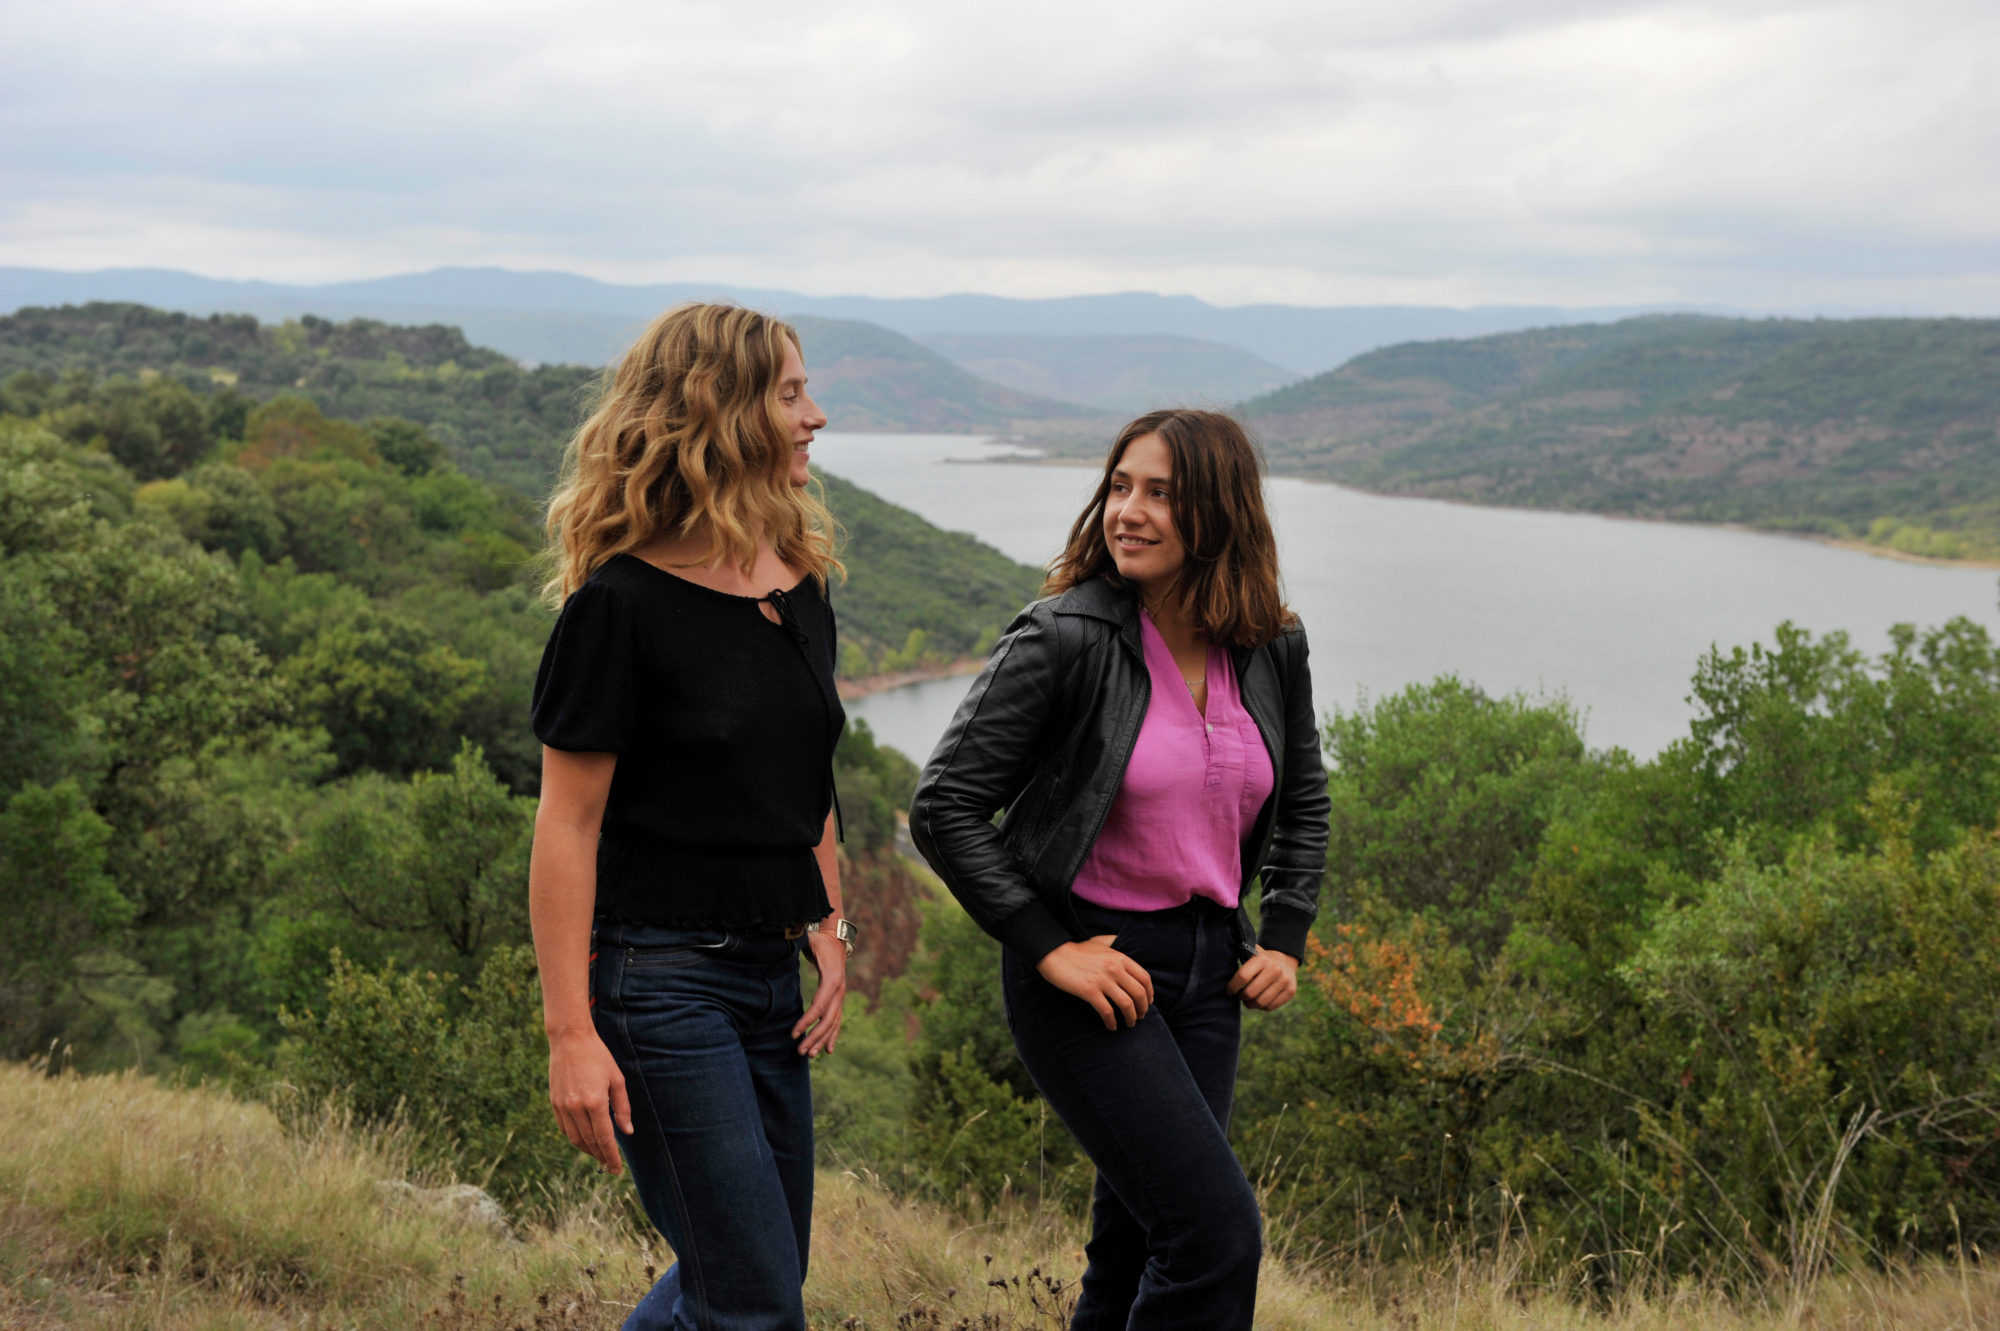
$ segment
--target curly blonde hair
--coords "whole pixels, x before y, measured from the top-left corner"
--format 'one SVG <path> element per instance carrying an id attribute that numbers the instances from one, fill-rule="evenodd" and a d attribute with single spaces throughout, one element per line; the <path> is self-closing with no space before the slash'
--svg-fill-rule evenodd
<path id="1" fill-rule="evenodd" d="M 603 379 L 595 408 L 570 440 L 546 516 L 553 570 L 542 592 L 557 607 L 608 560 L 666 533 L 705 532 L 713 542 L 709 552 L 749 570 L 755 563 L 760 535 L 773 541 L 782 560 L 805 568 L 824 588 L 830 573 L 845 573 L 834 553 L 835 524 L 814 486 L 799 490 L 789 483 L 793 444 L 779 426 L 780 375 L 788 348 L 800 345 L 796 330 L 780 320 L 732 305 L 691 302 L 660 315 Z"/>

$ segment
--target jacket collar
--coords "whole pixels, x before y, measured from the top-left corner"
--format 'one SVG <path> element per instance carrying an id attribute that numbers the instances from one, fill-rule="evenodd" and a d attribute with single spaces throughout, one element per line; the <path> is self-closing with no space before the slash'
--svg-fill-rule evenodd
<path id="1" fill-rule="evenodd" d="M 1133 590 L 1116 588 L 1100 575 L 1090 578 L 1057 597 L 1051 607 L 1054 613 L 1096 618 L 1115 625 L 1126 645 L 1142 660 L 1144 655 L 1140 627 L 1137 595 Z"/>

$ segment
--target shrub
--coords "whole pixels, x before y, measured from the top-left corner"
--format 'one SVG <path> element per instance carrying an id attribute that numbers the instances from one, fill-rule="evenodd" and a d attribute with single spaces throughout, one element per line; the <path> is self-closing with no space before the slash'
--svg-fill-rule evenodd
<path id="1" fill-rule="evenodd" d="M 459 1011 L 452 1013 L 448 981 L 433 973 L 362 969 L 336 953 L 322 1008 L 281 1015 L 292 1042 L 280 1064 L 280 1073 L 312 1102 L 324 1097 L 346 1107 L 365 1123 L 406 1125 L 419 1155 L 493 1191 L 513 1205 L 535 1205 L 563 1182 L 581 1182 L 595 1168 L 559 1131 L 547 1100 L 547 1048 L 532 950 L 524 947 L 497 947 L 474 983 L 461 989 Z"/>

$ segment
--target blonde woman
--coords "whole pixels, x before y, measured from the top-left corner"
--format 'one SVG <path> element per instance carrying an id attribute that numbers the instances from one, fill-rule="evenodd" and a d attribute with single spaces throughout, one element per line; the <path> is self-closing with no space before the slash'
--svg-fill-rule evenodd
<path id="1" fill-rule="evenodd" d="M 565 1135 L 613 1174 L 628 1163 L 643 1204 L 678 1258 L 625 1322 L 626 1328 L 801 1329 L 814 1180 L 809 1059 L 835 1047 L 852 929 L 841 917 L 830 762 L 845 716 L 834 687 L 835 622 L 825 594 L 834 561 L 830 517 L 808 489 L 808 448 L 826 420 L 809 396 L 797 335 L 788 325 L 745 309 L 697 303 L 658 318 L 614 370 L 599 406 L 574 437 L 548 517 L 560 567 L 548 590 L 563 603 L 535 685 L 532 722 L 546 748 L 529 891 L 550 1048 L 550 1100 Z M 812 1006 L 803 1005 L 798 962 L 802 950 L 821 978 Z"/>

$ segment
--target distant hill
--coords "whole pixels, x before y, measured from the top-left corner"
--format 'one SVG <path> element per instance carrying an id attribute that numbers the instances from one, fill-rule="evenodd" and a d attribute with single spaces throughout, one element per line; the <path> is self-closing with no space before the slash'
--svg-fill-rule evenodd
<path id="1" fill-rule="evenodd" d="M 790 316 L 800 335 L 814 397 L 829 417 L 832 429 L 866 431 L 970 432 L 1013 429 L 1026 425 L 1091 421 L 1097 414 L 1087 408 L 1019 392 L 980 378 L 898 333 L 859 321 Z"/>
<path id="2" fill-rule="evenodd" d="M 1359 356 L 1336 370 L 1243 404 L 1278 470 L 1333 479 L 1383 493 L 1428 495 L 1478 502 L 1732 522 L 1864 539 L 1919 555 L 2000 557 L 2000 321 L 1947 319 L 1746 320 L 1680 314 L 1393 347 Z"/>
<path id="3" fill-rule="evenodd" d="M 1064 336 L 1174 335 L 1234 346 L 1300 374 L 1330 368 L 1370 349 L 1413 340 L 1473 336 L 1538 326 L 1614 319 L 1655 307 L 1488 306 L 1462 309 L 1428 306 L 1317 307 L 1271 304 L 1219 307 L 1190 296 L 1126 293 L 1035 299 L 965 294 L 920 298 L 829 296 L 701 282 L 624 286 L 567 273 L 457 267 L 313 286 L 216 279 L 166 269 L 111 269 L 80 273 L 0 267 L 0 311 L 96 301 L 134 302 L 192 313 L 249 313 L 277 323 L 311 313 L 340 322 L 362 317 L 397 324 L 457 326 L 473 341 L 526 361 L 601 365 L 616 357 L 644 322 L 677 301 L 730 298 L 769 312 L 864 320 L 913 337 L 941 334 Z"/>
<path id="4" fill-rule="evenodd" d="M 915 339 L 973 374 L 1012 389 L 1128 415 L 1163 405 L 1235 402 L 1267 393 L 1295 381 L 1299 375 L 1240 348 L 1200 339 L 1171 335 L 1029 335 L 927 334 Z"/>

